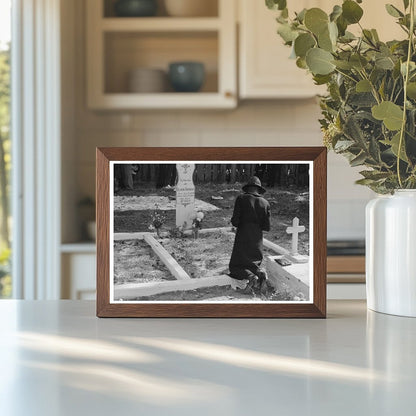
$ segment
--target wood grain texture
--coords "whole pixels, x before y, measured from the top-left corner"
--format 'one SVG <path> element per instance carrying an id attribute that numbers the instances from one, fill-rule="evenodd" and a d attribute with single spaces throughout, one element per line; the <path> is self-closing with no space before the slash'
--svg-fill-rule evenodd
<path id="1" fill-rule="evenodd" d="M 97 300 L 97 317 L 153 317 L 262 318 L 326 318 L 326 201 L 327 177 L 326 168 L 327 150 L 323 147 L 251 147 L 229 148 L 225 147 L 215 148 L 210 147 L 202 148 L 97 148 L 97 155 Z M 314 216 L 312 220 L 313 226 L 313 250 L 314 262 L 313 303 L 308 304 L 298 303 L 288 304 L 270 303 L 219 303 L 213 304 L 184 302 L 170 303 L 110 304 L 109 243 L 109 233 L 110 219 L 109 196 L 110 185 L 109 168 L 110 161 L 154 161 L 158 163 L 175 160 L 184 161 L 313 161 L 313 179 L 314 191 L 313 200 Z"/>
<path id="2" fill-rule="evenodd" d="M 327 273 L 339 274 L 365 274 L 365 256 L 328 256 L 327 263 L 328 261 L 327 269 Z"/>

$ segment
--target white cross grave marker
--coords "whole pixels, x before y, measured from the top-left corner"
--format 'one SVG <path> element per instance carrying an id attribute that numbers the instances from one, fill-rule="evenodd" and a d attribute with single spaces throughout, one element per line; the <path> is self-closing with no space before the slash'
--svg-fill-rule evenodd
<path id="1" fill-rule="evenodd" d="M 193 182 L 193 173 L 195 169 L 195 164 L 177 164 L 176 166 L 178 174 L 178 181 L 176 187 L 176 226 L 184 229 L 190 229 L 195 215 L 195 186 Z"/>
<path id="2" fill-rule="evenodd" d="M 300 226 L 299 224 L 299 220 L 296 216 L 293 220 L 292 227 L 288 227 L 285 231 L 289 234 L 292 234 L 292 243 L 291 256 L 297 256 L 298 254 L 298 234 L 304 232 L 305 230 L 305 226 Z"/>

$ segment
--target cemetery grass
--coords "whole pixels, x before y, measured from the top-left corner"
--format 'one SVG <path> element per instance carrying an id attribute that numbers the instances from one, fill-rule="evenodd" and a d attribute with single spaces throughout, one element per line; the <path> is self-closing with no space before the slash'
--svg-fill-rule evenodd
<path id="1" fill-rule="evenodd" d="M 299 234 L 299 254 L 309 255 L 309 193 L 307 188 L 301 189 L 295 187 L 277 188 L 268 188 L 264 196 L 270 203 L 272 212 L 271 231 L 264 234 L 265 238 L 287 249 L 291 248 L 291 235 L 286 233 L 286 228 L 292 225 L 293 218 L 298 217 L 301 225 L 306 226 L 306 232 Z M 195 197 L 218 207 L 218 210 L 205 213 L 205 217 L 202 224 L 203 228 L 229 227 L 236 196 L 240 194 L 242 184 L 235 183 L 231 185 L 227 184 L 204 184 L 196 185 Z M 114 232 L 148 232 L 154 210 L 150 209 L 138 211 L 114 211 Z M 148 184 L 137 184 L 134 190 L 121 190 L 116 194 L 122 196 L 148 196 L 152 195 L 165 196 L 171 198 L 175 198 L 175 192 L 173 188 L 156 189 Z M 163 211 L 166 221 L 162 228 L 162 232 L 167 232 L 175 228 L 175 210 Z M 211 199 L 214 197 L 223 197 L 223 199 Z"/>

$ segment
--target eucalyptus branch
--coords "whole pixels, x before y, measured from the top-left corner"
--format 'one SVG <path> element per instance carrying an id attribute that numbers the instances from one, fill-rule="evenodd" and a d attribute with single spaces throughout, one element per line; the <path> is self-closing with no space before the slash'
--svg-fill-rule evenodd
<path id="1" fill-rule="evenodd" d="M 403 186 L 400 169 L 400 158 L 404 140 L 406 125 L 407 117 L 406 113 L 407 109 L 407 86 L 409 78 L 409 73 L 412 54 L 415 23 L 414 20 L 414 0 L 410 0 L 409 4 L 410 8 L 410 24 L 408 44 L 408 50 L 406 64 L 406 69 L 404 77 L 404 85 L 403 89 L 404 93 L 403 112 L 402 123 L 398 148 L 397 159 L 397 172 L 399 185 L 402 189 Z"/>
<path id="2" fill-rule="evenodd" d="M 360 71 L 360 75 L 364 78 L 363 79 L 367 80 L 370 85 L 372 94 L 378 105 L 380 102 L 381 101 L 377 91 L 374 85 L 369 78 L 363 67 L 362 66 L 362 71 Z"/>
<path id="3" fill-rule="evenodd" d="M 335 68 L 335 71 L 342 75 L 351 80 L 355 83 L 359 82 L 354 78 L 343 72 L 337 68 Z"/>

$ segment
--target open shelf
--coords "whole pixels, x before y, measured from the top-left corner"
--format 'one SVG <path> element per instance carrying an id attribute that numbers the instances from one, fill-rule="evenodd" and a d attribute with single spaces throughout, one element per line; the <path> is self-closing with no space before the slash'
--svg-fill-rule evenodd
<path id="1" fill-rule="evenodd" d="M 164 17 L 144 18 L 116 18 L 110 18 L 102 19 L 101 24 L 102 30 L 108 32 L 115 31 L 119 32 L 124 31 L 150 32 L 182 31 L 192 31 L 196 32 L 201 31 L 209 31 L 218 30 L 220 27 L 220 19 L 213 17 L 183 18 Z"/>
<path id="2" fill-rule="evenodd" d="M 197 16 L 193 17 L 186 17 L 186 19 L 193 19 L 196 17 L 219 17 L 219 0 L 204 0 L 204 7 L 205 11 Z M 144 17 L 138 18 L 142 20 L 145 19 L 153 19 L 159 17 L 175 18 L 169 15 L 168 8 L 165 3 L 167 1 L 173 1 L 171 0 L 157 0 L 157 12 L 155 17 Z M 117 0 L 98 0 L 102 2 L 103 10 L 102 17 L 107 18 L 117 17 L 115 13 L 115 4 Z M 120 19 L 126 20 L 135 19 L 131 17 L 120 17 Z"/>
<path id="3" fill-rule="evenodd" d="M 168 17 L 160 6 L 158 16 L 152 17 L 114 17 L 113 0 L 90 0 L 86 2 L 87 18 L 87 91 L 88 107 L 96 110 L 113 109 L 166 109 L 170 108 L 199 109 L 224 109 L 235 108 L 237 104 L 236 67 L 236 16 L 235 3 L 228 0 L 212 0 L 217 7 L 216 16 L 194 17 Z M 150 93 L 136 93 L 137 89 L 129 88 L 129 75 L 133 70 L 152 69 L 165 71 L 167 77 L 170 62 L 200 61 L 205 67 L 205 80 L 200 92 L 180 93 L 174 91 L 168 82 L 166 87 L 159 87 L 160 92 Z M 149 87 L 140 89 L 143 91 L 156 90 Z"/>
<path id="4" fill-rule="evenodd" d="M 204 64 L 206 76 L 201 91 L 196 93 L 191 93 L 193 95 L 204 93 L 218 93 L 218 41 L 216 32 L 193 33 L 183 32 L 144 33 L 130 32 L 114 32 L 105 34 L 104 44 L 105 64 L 105 80 L 104 93 L 109 94 L 130 94 L 128 87 L 129 71 L 140 68 L 148 68 L 164 70 L 167 78 L 169 63 L 180 61 L 198 61 Z M 166 91 L 155 94 L 175 93 L 167 82 Z M 190 93 L 181 93 L 175 99 L 183 98 Z"/>

